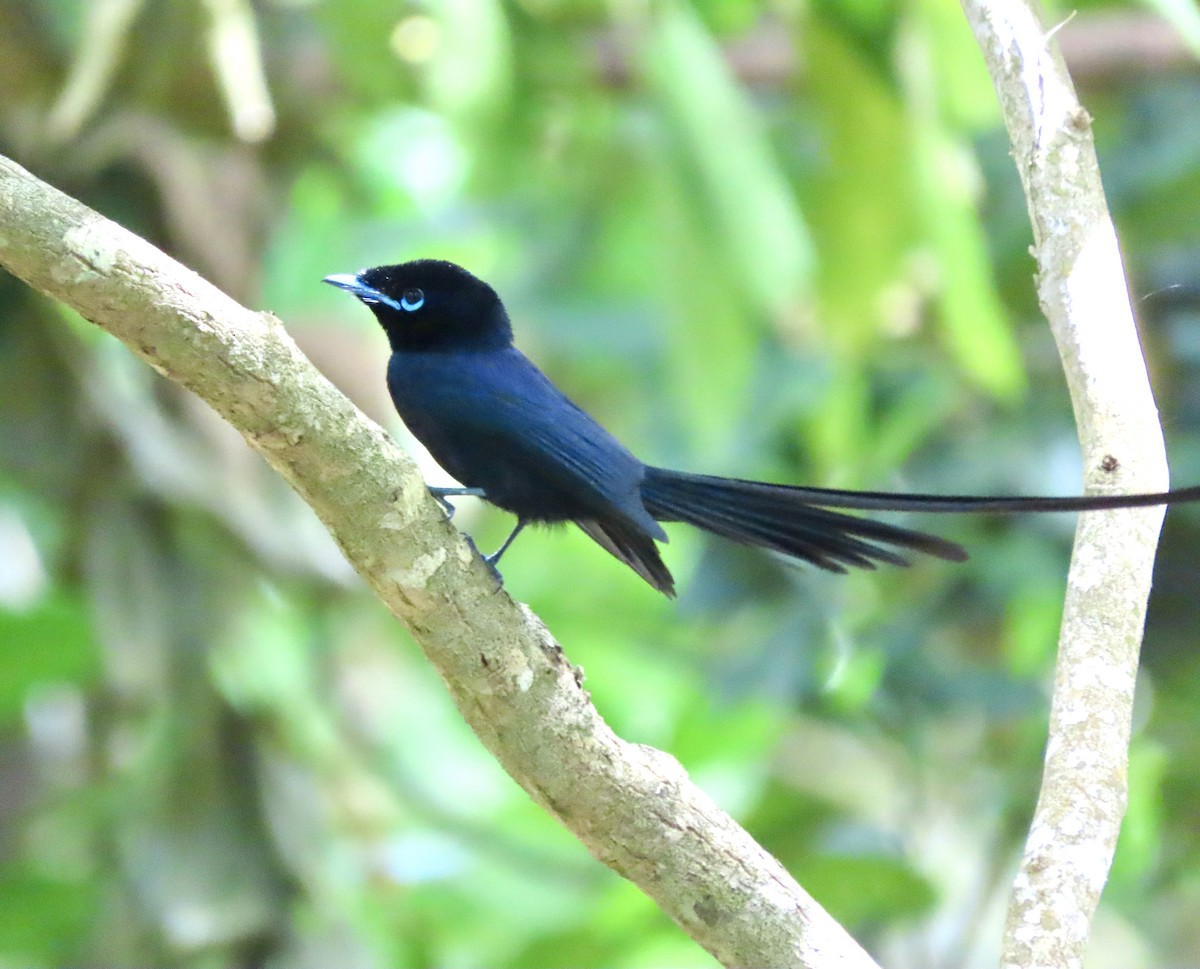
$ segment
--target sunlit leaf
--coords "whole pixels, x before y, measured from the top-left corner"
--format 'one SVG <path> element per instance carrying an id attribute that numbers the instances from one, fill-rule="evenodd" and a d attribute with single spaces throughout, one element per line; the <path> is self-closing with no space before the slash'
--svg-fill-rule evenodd
<path id="1" fill-rule="evenodd" d="M 1019 352 L 996 288 L 977 207 L 980 174 L 971 151 L 948 126 L 939 93 L 941 79 L 933 74 L 934 35 L 924 19 L 914 18 L 906 25 L 902 54 L 913 134 L 914 184 L 922 219 L 936 264 L 933 286 L 939 301 L 938 321 L 956 362 L 970 378 L 994 395 L 1010 399 L 1023 389 L 1025 381 Z"/>
<path id="2" fill-rule="evenodd" d="M 704 208 L 712 226 L 713 239 L 738 275 L 738 283 L 756 307 L 778 318 L 796 313 L 798 303 L 807 297 L 814 260 L 813 247 L 800 209 L 767 138 L 757 108 L 736 83 L 715 42 L 686 5 L 670 0 L 658 5 L 642 55 L 646 77 L 685 158 L 696 174 L 696 205 Z"/>
<path id="3" fill-rule="evenodd" d="M 25 612 L 0 611 L 0 666 L 5 672 L 0 678 L 0 723 L 18 717 L 31 690 L 37 687 L 58 684 L 84 685 L 90 682 L 99 668 L 99 657 L 89 616 L 83 603 L 63 591 L 57 591 Z"/>
<path id="4" fill-rule="evenodd" d="M 511 86 L 511 68 L 509 31 L 503 7 L 495 0 L 433 0 L 429 7 L 436 29 L 424 75 L 428 96 L 433 104 L 448 114 L 469 122 L 478 122 L 503 106 Z M 402 19 L 393 34 L 393 44 L 404 27 Z"/>

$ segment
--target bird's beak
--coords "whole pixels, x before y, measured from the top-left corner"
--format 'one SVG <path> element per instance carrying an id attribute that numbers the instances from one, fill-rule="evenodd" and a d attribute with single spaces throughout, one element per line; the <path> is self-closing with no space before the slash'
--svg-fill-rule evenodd
<path id="1" fill-rule="evenodd" d="M 324 278 L 323 282 L 347 291 L 354 295 L 370 307 L 381 305 L 386 306 L 397 312 L 402 312 L 401 308 L 395 301 L 378 290 L 364 283 L 358 275 L 346 274 L 334 274 Z"/>
<path id="2" fill-rule="evenodd" d="M 323 282 L 345 290 L 357 296 L 376 296 L 375 291 L 361 282 L 357 275 L 349 274 L 335 274 L 324 277 Z"/>

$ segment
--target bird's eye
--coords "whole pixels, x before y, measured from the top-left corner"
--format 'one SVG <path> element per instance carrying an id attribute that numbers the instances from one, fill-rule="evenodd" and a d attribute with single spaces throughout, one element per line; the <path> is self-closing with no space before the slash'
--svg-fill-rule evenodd
<path id="1" fill-rule="evenodd" d="M 410 288 L 403 292 L 400 302 L 400 306 L 406 311 L 413 312 L 421 308 L 424 304 L 425 300 L 425 296 L 422 290 L 418 288 Z"/>

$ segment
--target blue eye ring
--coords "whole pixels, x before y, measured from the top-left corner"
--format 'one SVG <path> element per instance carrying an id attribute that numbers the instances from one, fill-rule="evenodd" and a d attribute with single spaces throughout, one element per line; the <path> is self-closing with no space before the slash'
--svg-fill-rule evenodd
<path id="1" fill-rule="evenodd" d="M 425 303 L 425 296 L 422 290 L 418 288 L 411 288 L 404 291 L 399 302 L 400 307 L 407 312 L 414 312 L 420 309 Z"/>

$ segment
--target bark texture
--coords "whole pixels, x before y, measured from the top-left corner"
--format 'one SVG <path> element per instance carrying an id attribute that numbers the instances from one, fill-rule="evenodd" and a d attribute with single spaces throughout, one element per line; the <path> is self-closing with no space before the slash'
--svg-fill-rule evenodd
<path id="1" fill-rule="evenodd" d="M 1134 322 L 1115 231 L 1107 209 L 1087 113 L 1079 103 L 1053 36 L 1025 0 L 963 0 L 963 6 L 991 73 L 1003 111 L 1032 222 L 1039 302 L 1053 330 L 1069 385 L 1084 457 L 1086 489 L 1097 491 L 1164 491 L 1168 478 L 1162 432 Z M 1081 967 L 1092 919 L 1110 867 L 1127 800 L 1128 747 L 1136 674 L 1163 508 L 1083 514 L 1077 530 L 1062 621 L 1042 786 L 1008 910 L 1002 960 L 1006 969 Z"/>

